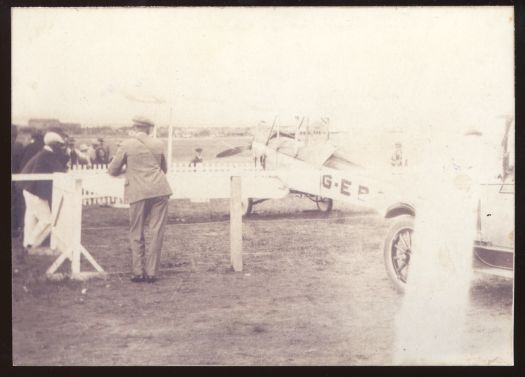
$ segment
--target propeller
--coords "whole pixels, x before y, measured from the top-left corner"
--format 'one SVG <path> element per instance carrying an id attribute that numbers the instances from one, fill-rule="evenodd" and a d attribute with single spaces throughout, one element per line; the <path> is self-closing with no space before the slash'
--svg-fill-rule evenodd
<path id="1" fill-rule="evenodd" d="M 242 153 L 242 152 L 247 150 L 251 150 L 251 145 L 247 145 L 243 146 L 239 146 L 227 149 L 223 151 L 222 151 L 216 155 L 216 158 L 221 158 L 228 157 Z"/>
<path id="2" fill-rule="evenodd" d="M 216 155 L 216 158 L 221 158 L 230 157 L 252 149 L 252 143 L 248 145 L 237 146 L 233 146 L 223 141 L 221 143 L 230 148 L 222 151 Z M 265 138 L 264 142 L 268 142 L 272 135 L 273 130 L 277 123 L 277 115 L 274 119 L 270 132 Z M 266 123 L 263 121 L 258 124 L 263 125 Z M 257 139 L 257 135 L 251 140 L 253 141 Z"/>

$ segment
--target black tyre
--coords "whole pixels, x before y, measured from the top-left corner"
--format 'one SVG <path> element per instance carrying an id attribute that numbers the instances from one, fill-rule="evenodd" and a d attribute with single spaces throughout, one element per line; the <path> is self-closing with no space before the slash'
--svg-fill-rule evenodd
<path id="1" fill-rule="evenodd" d="M 409 269 L 410 259 L 412 251 L 412 237 L 414 230 L 414 216 L 406 214 L 395 217 L 391 220 L 391 224 L 387 233 L 384 244 L 384 255 L 385 267 L 388 275 L 398 292 L 404 293 Z"/>
<path id="2" fill-rule="evenodd" d="M 247 217 L 251 215 L 253 208 L 253 199 L 251 198 L 246 198 L 248 199 L 243 199 L 242 202 L 243 217 Z"/>
<path id="3" fill-rule="evenodd" d="M 325 198 L 319 197 L 316 200 L 316 204 L 319 211 L 322 212 L 327 213 L 331 211 L 333 207 L 333 200 L 329 198 Z"/>

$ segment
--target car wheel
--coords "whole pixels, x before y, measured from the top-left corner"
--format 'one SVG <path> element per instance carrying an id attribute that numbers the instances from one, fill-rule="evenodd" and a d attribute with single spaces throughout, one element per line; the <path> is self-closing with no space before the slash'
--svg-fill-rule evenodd
<path id="1" fill-rule="evenodd" d="M 403 294 L 406 284 L 412 250 L 412 237 L 414 230 L 414 216 L 406 214 L 393 218 L 385 239 L 384 246 L 384 255 L 385 267 L 388 275 L 397 290 Z"/>
<path id="2" fill-rule="evenodd" d="M 251 198 L 244 198 L 246 199 L 242 199 L 242 205 L 243 217 L 248 217 L 252 213 L 253 207 L 253 199 Z"/>
<path id="3" fill-rule="evenodd" d="M 322 212 L 327 213 L 331 211 L 333 207 L 333 200 L 329 198 L 318 197 L 317 199 L 316 197 L 316 203 L 318 210 Z"/>

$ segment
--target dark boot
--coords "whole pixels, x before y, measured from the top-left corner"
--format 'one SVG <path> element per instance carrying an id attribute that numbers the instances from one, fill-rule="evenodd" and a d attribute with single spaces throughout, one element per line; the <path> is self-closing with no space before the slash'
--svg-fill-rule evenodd
<path id="1" fill-rule="evenodd" d="M 130 278 L 131 283 L 132 282 L 137 283 L 143 282 L 145 281 L 145 277 L 142 275 L 135 275 Z"/>

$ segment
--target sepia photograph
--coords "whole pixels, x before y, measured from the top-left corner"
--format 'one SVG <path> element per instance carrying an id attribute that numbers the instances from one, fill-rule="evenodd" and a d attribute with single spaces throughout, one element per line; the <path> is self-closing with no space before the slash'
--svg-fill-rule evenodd
<path id="1" fill-rule="evenodd" d="M 19 366 L 514 366 L 515 120 L 514 6 L 392 6 L 262 7 L 11 7 L 11 189 L 12 365 Z"/>

